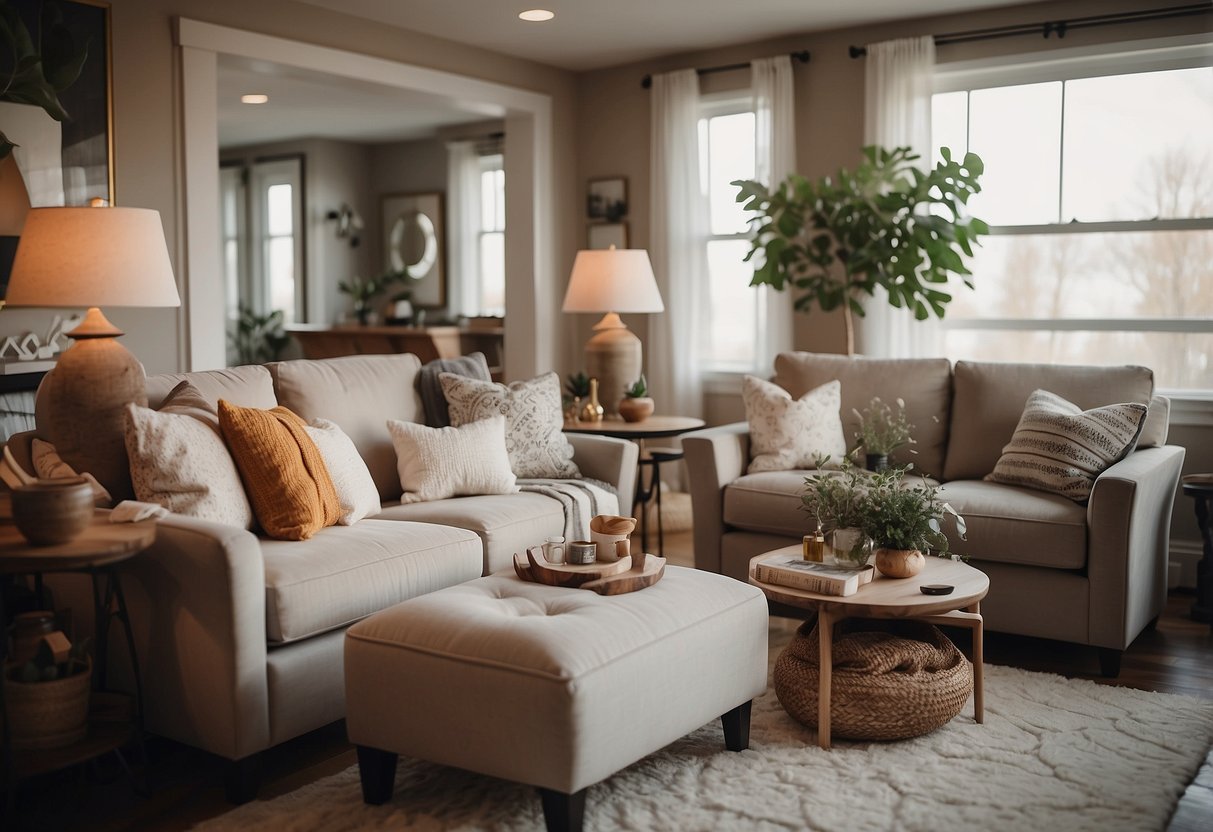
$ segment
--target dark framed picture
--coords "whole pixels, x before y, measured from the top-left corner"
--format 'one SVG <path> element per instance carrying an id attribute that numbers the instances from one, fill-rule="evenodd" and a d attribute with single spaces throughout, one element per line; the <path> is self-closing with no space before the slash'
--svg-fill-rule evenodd
<path id="1" fill-rule="evenodd" d="M 67 117 L 62 123 L 55 120 L 40 106 L 0 100 L 0 122 L 7 137 L 18 145 L 13 152 L 28 191 L 31 207 L 88 205 L 96 197 L 114 205 L 113 134 L 110 22 L 110 4 L 75 0 L 9 0 L 33 38 L 46 29 L 49 19 L 61 24 L 73 50 L 83 51 L 84 61 L 78 78 L 57 95 Z"/>
<path id="2" fill-rule="evenodd" d="M 411 302 L 414 307 L 436 309 L 446 307 L 445 239 L 444 228 L 443 195 L 437 192 L 428 193 L 390 194 L 382 197 L 382 230 L 385 249 L 385 268 L 390 271 L 404 271 L 410 279 L 400 285 L 411 293 Z"/>
<path id="3" fill-rule="evenodd" d="M 595 179 L 589 181 L 587 193 L 587 217 L 591 220 L 602 220 L 615 223 L 628 214 L 627 179 L 622 177 L 614 178 Z"/>
<path id="4" fill-rule="evenodd" d="M 599 249 L 609 249 L 612 245 L 618 249 L 628 249 L 628 228 L 627 223 L 615 222 L 613 223 L 596 223 L 588 226 L 588 233 L 587 248 L 592 250 Z"/>

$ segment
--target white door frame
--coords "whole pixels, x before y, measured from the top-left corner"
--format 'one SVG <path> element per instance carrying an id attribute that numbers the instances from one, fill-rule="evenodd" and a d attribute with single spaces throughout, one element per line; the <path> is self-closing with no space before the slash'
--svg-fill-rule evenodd
<path id="1" fill-rule="evenodd" d="M 225 328 L 224 291 L 220 277 L 219 218 L 217 56 L 222 54 L 259 59 L 285 65 L 442 96 L 467 109 L 505 117 L 506 226 L 506 260 L 505 375 L 509 379 L 526 378 L 556 366 L 555 341 L 554 217 L 555 192 L 552 169 L 552 106 L 550 96 L 456 74 L 179 17 L 175 21 L 175 42 L 181 54 L 180 88 L 184 200 L 183 238 L 180 248 L 186 310 L 182 318 L 185 370 L 221 368 L 226 365 L 224 339 L 215 336 Z"/>

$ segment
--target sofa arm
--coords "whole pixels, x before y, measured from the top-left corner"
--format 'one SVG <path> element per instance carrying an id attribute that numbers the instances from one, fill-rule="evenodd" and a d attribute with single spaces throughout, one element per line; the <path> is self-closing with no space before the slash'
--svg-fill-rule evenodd
<path id="1" fill-rule="evenodd" d="M 694 526 L 695 567 L 699 569 L 720 573 L 722 569 L 721 548 L 724 530 L 723 517 L 723 488 L 745 473 L 749 457 L 749 432 L 747 423 L 741 422 L 688 433 L 681 438 L 689 478 Z"/>
<path id="2" fill-rule="evenodd" d="M 264 566 L 258 538 L 244 529 L 172 514 L 158 522 L 155 543 L 129 562 L 122 575 L 143 674 L 146 726 L 150 731 L 236 760 L 270 746 L 266 635 Z"/>
<path id="3" fill-rule="evenodd" d="M 1171 513 L 1185 450 L 1174 445 L 1139 450 L 1112 466 L 1096 479 L 1088 506 L 1088 575 L 1090 584 L 1089 641 L 1095 646 L 1124 650 L 1165 605 L 1167 586 L 1167 569 Z"/>
<path id="4" fill-rule="evenodd" d="M 584 477 L 601 481 L 614 486 L 618 497 L 620 513 L 630 512 L 638 465 L 638 446 L 631 441 L 589 434 L 566 433 L 565 437 L 574 448 L 574 461 Z"/>

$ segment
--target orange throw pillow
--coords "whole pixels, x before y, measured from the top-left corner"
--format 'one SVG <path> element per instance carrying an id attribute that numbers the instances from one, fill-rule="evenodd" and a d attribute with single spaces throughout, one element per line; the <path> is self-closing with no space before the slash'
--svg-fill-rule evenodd
<path id="1" fill-rule="evenodd" d="M 340 504 L 330 476 L 317 447 L 305 430 L 306 423 L 297 415 L 281 405 L 270 410 L 240 407 L 220 399 L 218 406 L 219 423 L 223 437 L 235 462 L 257 519 L 267 535 L 275 539 L 300 540 L 311 538 L 319 529 L 336 524 L 341 514 Z"/>

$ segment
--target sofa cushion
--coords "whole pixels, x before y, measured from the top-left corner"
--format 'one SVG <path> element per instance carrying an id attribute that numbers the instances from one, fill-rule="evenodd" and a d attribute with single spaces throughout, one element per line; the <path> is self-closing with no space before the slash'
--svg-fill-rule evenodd
<path id="1" fill-rule="evenodd" d="M 825 472 L 814 470 L 793 470 L 750 474 L 739 477 L 725 487 L 723 499 L 723 520 L 728 526 L 749 531 L 792 536 L 798 538 L 812 531 L 817 520 L 803 510 L 801 496 L 804 490 L 806 476 L 838 476 L 839 472 Z M 905 485 L 911 486 L 923 483 L 936 484 L 934 480 L 911 475 L 904 478 Z"/>
<path id="2" fill-rule="evenodd" d="M 322 417 L 335 423 L 351 438 L 366 464 L 384 501 L 399 499 L 401 492 L 395 453 L 386 423 L 388 419 L 415 422 L 423 420 L 420 399 L 415 387 L 415 379 L 420 367 L 419 358 L 411 354 L 353 356 L 319 360 L 301 360 L 278 362 L 268 365 L 279 402 L 307 421 Z"/>
<path id="3" fill-rule="evenodd" d="M 305 429 L 318 448 L 327 468 L 339 501 L 341 514 L 337 522 L 342 525 L 351 525 L 366 517 L 376 515 L 381 508 L 378 491 L 365 464 L 349 437 L 333 422 L 323 419 L 315 419 Z"/>
<path id="4" fill-rule="evenodd" d="M 427 502 L 461 496 L 516 493 L 519 489 L 507 455 L 506 422 L 505 416 L 497 415 L 456 427 L 432 428 L 425 425 L 389 420 L 387 424 L 396 451 L 398 472 L 403 491 L 401 503 Z"/>
<path id="5" fill-rule="evenodd" d="M 944 523 L 952 551 L 977 560 L 1062 569 L 1080 569 L 1085 566 L 1087 545 L 1086 508 L 1062 496 L 997 483 L 969 480 L 947 482 L 939 491 L 939 497 L 949 503 L 965 520 L 967 527 L 966 540 L 960 540 L 948 524 Z"/>
<path id="6" fill-rule="evenodd" d="M 1134 366 L 1113 366 L 1107 367 L 958 361 L 955 367 L 953 381 L 954 390 L 947 458 L 943 471 L 945 481 L 979 479 L 992 472 L 1006 444 L 1010 441 L 1031 393 L 1042 388 L 1062 397 L 1084 410 L 1114 403 L 1129 402 L 1149 403 L 1152 397 L 1153 375 L 1150 369 Z"/>
<path id="7" fill-rule="evenodd" d="M 749 426 L 752 458 L 747 469 L 749 473 L 790 470 L 815 467 L 819 457 L 826 457 L 826 467 L 839 465 L 848 452 L 840 418 L 840 385 L 838 381 L 830 381 L 794 399 L 788 392 L 779 386 L 747 374 L 743 379 L 742 390 L 747 422 Z"/>
<path id="8" fill-rule="evenodd" d="M 302 639 L 348 624 L 406 599 L 479 577 L 482 565 L 482 548 L 476 535 L 457 528 L 428 524 L 392 522 L 369 518 L 354 526 L 325 528 L 306 541 L 264 540 L 261 547 L 265 567 L 267 639 L 274 644 Z"/>
<path id="9" fill-rule="evenodd" d="M 405 520 L 448 525 L 471 531 L 479 536 L 483 545 L 483 570 L 485 574 L 512 567 L 512 554 L 524 552 L 527 547 L 540 545 L 547 536 L 564 534 L 564 510 L 558 501 L 537 493 L 522 492 L 518 494 L 470 496 L 423 503 L 387 505 L 376 520 Z"/>
<path id="10" fill-rule="evenodd" d="M 1037 390 L 1031 394 L 1014 434 L 987 480 L 1055 493 L 1076 501 L 1087 501 L 1096 477 L 1131 451 L 1137 439 L 1147 412 L 1146 404 L 1123 403 L 1104 406 L 1084 411 L 1066 400 L 1045 390 Z"/>
<path id="11" fill-rule="evenodd" d="M 221 398 L 240 406 L 268 409 L 278 405 L 270 372 L 263 365 L 246 365 L 231 368 L 187 373 L 166 373 L 148 377 L 145 384 L 149 407 L 159 409 L 169 394 L 183 381 L 187 380 L 213 409 Z"/>
<path id="12" fill-rule="evenodd" d="M 417 380 L 418 391 L 422 401 L 425 417 L 425 424 L 430 427 L 439 428 L 451 425 L 449 407 L 438 376 L 443 373 L 450 373 L 487 382 L 492 382 L 491 374 L 484 353 L 474 352 L 467 355 L 450 359 L 438 358 L 430 361 L 421 367 Z"/>
<path id="13" fill-rule="evenodd" d="M 841 381 L 841 415 L 846 442 L 852 446 L 859 423 L 857 412 L 868 406 L 874 396 L 887 403 L 903 398 L 907 418 L 913 426 L 914 445 L 902 447 L 889 456 L 893 464 L 913 463 L 917 472 L 937 477 L 944 468 L 951 395 L 951 368 L 947 359 L 878 359 L 800 352 L 778 354 L 775 361 L 775 381 L 795 398 L 833 379 Z"/>

